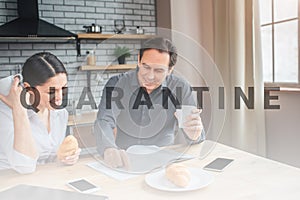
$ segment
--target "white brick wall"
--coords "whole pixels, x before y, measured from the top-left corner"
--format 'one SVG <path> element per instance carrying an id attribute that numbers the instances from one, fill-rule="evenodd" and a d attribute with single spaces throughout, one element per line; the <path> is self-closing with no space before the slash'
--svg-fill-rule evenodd
<path id="1" fill-rule="evenodd" d="M 39 0 L 39 6 L 40 18 L 75 33 L 84 32 L 83 26 L 95 23 L 102 26 L 103 33 L 113 33 L 115 19 L 124 19 L 127 30 L 136 28 L 134 26 L 140 26 L 144 28 L 148 34 L 154 33 L 156 24 L 155 17 L 155 0 L 59 0 Z M 112 53 L 116 45 L 125 45 L 132 49 L 140 47 L 140 41 L 115 41 L 108 41 L 102 42 L 98 40 L 82 40 L 81 51 L 83 56 L 77 57 L 76 47 L 75 43 L 49 43 L 0 43 L 0 78 L 19 72 L 22 64 L 29 56 L 41 51 L 49 51 L 58 56 L 64 62 L 69 74 L 69 101 L 78 100 L 83 88 L 87 85 L 86 78 L 86 72 L 78 71 L 78 66 L 85 64 L 86 61 L 85 52 L 89 50 L 96 49 L 97 65 L 106 65 L 117 62 Z M 109 77 L 120 73 L 123 71 L 117 71 L 106 72 L 91 72 L 91 80 L 92 90 L 97 106 L 99 103 L 102 89 Z M 17 14 L 16 8 L 17 6 L 16 1 L 6 0 L 0 0 L 0 25 L 16 18 Z M 135 49 L 134 54 L 128 59 L 127 63 L 135 63 L 137 59 L 136 55 L 137 51 Z M 82 109 L 90 109 L 86 105 Z"/>

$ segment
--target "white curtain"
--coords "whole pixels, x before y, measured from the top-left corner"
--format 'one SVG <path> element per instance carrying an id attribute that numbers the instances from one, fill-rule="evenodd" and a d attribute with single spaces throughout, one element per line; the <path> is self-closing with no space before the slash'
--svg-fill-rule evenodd
<path id="1" fill-rule="evenodd" d="M 204 47 L 215 62 L 221 74 L 225 86 L 226 118 L 222 133 L 220 138 L 213 136 L 212 138 L 231 146 L 264 156 L 266 151 L 265 126 L 265 121 L 263 105 L 263 87 L 259 21 L 258 0 L 189 0 L 189 3 L 183 1 L 171 0 L 171 12 L 172 30 L 182 33 L 185 37 L 180 34 L 172 34 L 181 55 L 186 61 L 179 60 L 179 64 L 176 66 L 179 73 L 188 77 L 190 82 L 196 86 L 202 83 L 197 73 L 186 68 L 188 61 L 198 67 L 200 72 L 203 62 L 202 55 L 194 55 L 200 52 L 194 49 L 194 42 Z M 255 106 L 253 110 L 247 109 L 241 99 L 241 109 L 238 110 L 234 109 L 234 87 L 241 87 L 247 96 L 248 94 L 248 87 L 254 87 L 255 99 Z M 203 76 L 206 79 L 212 80 L 215 76 L 208 73 L 209 77 Z M 211 119 L 210 124 L 214 129 L 214 123 Z M 210 118 L 210 114 L 203 113 L 206 117 Z M 212 105 L 211 111 L 215 109 L 215 105 Z M 218 81 L 213 80 L 217 84 Z M 204 52 L 201 49 L 200 53 Z"/>
<path id="2" fill-rule="evenodd" d="M 220 140 L 235 147 L 254 153 L 265 156 L 266 152 L 265 125 L 263 94 L 262 65 L 261 54 L 259 21 L 258 0 L 214 0 L 213 4 L 214 16 L 214 59 L 221 72 L 225 84 L 226 98 L 226 105 L 228 108 L 227 116 L 224 130 Z M 254 87 L 254 110 L 248 109 L 241 99 L 241 109 L 234 109 L 234 87 L 241 87 L 247 96 L 248 94 L 248 87 Z"/>

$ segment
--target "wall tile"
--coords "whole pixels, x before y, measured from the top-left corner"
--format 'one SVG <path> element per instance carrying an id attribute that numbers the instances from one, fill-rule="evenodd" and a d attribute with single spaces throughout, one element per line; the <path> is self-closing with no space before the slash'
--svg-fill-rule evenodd
<path id="1" fill-rule="evenodd" d="M 39 0 L 39 12 L 41 18 L 60 27 L 64 28 L 74 33 L 84 32 L 83 25 L 88 25 L 95 23 L 102 26 L 103 33 L 114 33 L 114 19 L 125 19 L 126 30 L 133 29 L 137 26 L 141 26 L 145 29 L 146 33 L 154 33 L 155 29 L 155 0 Z M 140 46 L 140 41 L 114 40 L 110 39 L 105 41 L 93 40 L 81 40 L 81 50 L 82 56 L 77 58 L 76 43 L 0 43 L 0 77 L 7 76 L 18 72 L 20 68 L 26 59 L 36 53 L 44 51 L 50 51 L 59 57 L 65 65 L 69 74 L 68 78 L 70 87 L 73 87 L 69 94 L 69 102 L 78 99 L 84 86 L 86 86 L 86 72 L 78 71 L 78 67 L 86 63 L 86 57 L 85 52 L 88 50 L 96 49 L 97 64 L 102 65 L 117 64 L 116 58 L 112 54 L 116 46 L 127 46 L 132 49 L 138 49 Z M 98 106 L 100 100 L 103 88 L 109 77 L 122 73 L 122 71 L 116 70 L 114 71 L 106 71 L 102 72 L 98 71 L 92 72 L 92 78 L 91 82 L 93 94 Z M 17 4 L 11 0 L 0 0 L 0 25 L 17 17 Z M 133 55 L 128 59 L 128 63 L 135 63 L 137 59 L 137 55 Z M 88 106 L 83 109 L 90 109 Z"/>

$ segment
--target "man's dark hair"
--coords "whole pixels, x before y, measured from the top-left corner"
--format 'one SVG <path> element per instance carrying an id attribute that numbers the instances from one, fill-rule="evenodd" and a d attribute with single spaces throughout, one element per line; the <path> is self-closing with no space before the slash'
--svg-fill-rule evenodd
<path id="1" fill-rule="evenodd" d="M 157 37 L 155 37 L 148 40 L 143 43 L 141 48 L 139 52 L 140 57 L 139 58 L 141 61 L 144 52 L 150 49 L 155 49 L 159 51 L 160 52 L 165 52 L 169 54 L 170 55 L 169 68 L 173 67 L 176 64 L 177 60 L 177 50 L 175 46 L 173 45 L 171 41 L 165 38 Z"/>

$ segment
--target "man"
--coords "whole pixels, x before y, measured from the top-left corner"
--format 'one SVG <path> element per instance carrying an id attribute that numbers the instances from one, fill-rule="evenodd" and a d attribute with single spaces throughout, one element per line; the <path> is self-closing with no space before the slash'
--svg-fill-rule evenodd
<path id="1" fill-rule="evenodd" d="M 124 167 L 128 161 L 125 151 L 129 146 L 138 144 L 145 145 L 150 145 L 165 146 L 174 144 L 175 132 L 177 128 L 176 109 L 183 105 L 196 105 L 192 96 L 192 90 L 188 83 L 180 78 L 173 75 L 172 72 L 177 60 L 177 52 L 175 47 L 169 40 L 162 38 L 153 38 L 144 42 L 138 56 L 138 65 L 136 69 L 110 78 L 105 87 L 99 107 L 97 119 L 95 122 L 95 131 L 97 143 L 97 149 L 100 155 L 103 155 L 104 161 L 113 167 Z M 200 116 L 200 110 L 195 108 L 192 113 L 186 120 L 184 129 L 183 129 L 186 140 L 191 143 L 195 143 L 204 139 L 204 134 L 203 127 Z"/>

